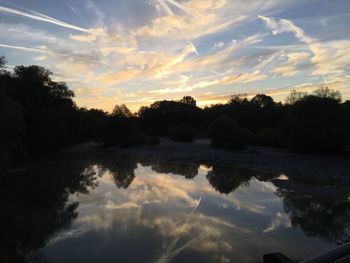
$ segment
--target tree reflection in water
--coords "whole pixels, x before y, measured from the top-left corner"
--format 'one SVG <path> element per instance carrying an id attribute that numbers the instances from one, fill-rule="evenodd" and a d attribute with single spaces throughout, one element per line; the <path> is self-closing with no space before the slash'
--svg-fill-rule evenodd
<path id="1" fill-rule="evenodd" d="M 333 196 L 332 199 L 317 196 L 317 189 L 315 193 L 301 194 L 292 187 L 286 189 L 280 185 L 276 185 L 277 189 L 276 194 L 282 198 L 285 211 L 289 214 L 293 227 L 299 226 L 308 236 L 317 237 L 329 242 L 340 243 L 350 239 L 349 231 L 350 225 L 350 201 L 347 194 Z M 172 174 L 183 176 L 187 179 L 194 179 L 198 174 L 198 170 L 202 163 L 190 160 L 156 160 L 148 158 L 144 158 L 129 156 L 126 158 L 122 158 L 117 161 L 103 164 L 104 168 L 111 172 L 115 183 L 117 187 L 127 189 L 131 184 L 135 176 L 135 171 L 139 162 L 142 166 L 150 167 L 154 171 L 158 173 Z M 236 190 L 241 186 L 248 185 L 250 180 L 254 178 L 260 181 L 266 181 L 278 176 L 278 174 L 258 172 L 254 170 L 239 168 L 231 165 L 212 163 L 209 162 L 203 166 L 209 168 L 206 177 L 211 186 L 220 193 L 228 195 Z"/>
<path id="2" fill-rule="evenodd" d="M 1 205 L 0 240 L 0 262 L 36 262 L 45 261 L 43 257 L 37 250 L 45 246 L 56 231 L 69 226 L 73 219 L 77 217 L 76 210 L 79 204 L 76 202 L 68 203 L 68 198 L 71 193 L 87 193 L 96 186 L 95 182 L 98 171 L 94 165 L 84 169 L 84 165 L 71 163 L 69 164 L 41 164 L 36 168 L 31 169 L 4 177 L 0 194 Z"/>
<path id="3" fill-rule="evenodd" d="M 197 162 L 189 160 L 144 160 L 139 162 L 144 166 L 149 166 L 153 169 L 152 170 L 158 173 L 164 173 L 168 174 L 170 173 L 183 176 L 187 179 L 191 179 L 195 178 L 198 174 L 198 169 L 201 164 Z"/>
<path id="4" fill-rule="evenodd" d="M 243 184 L 247 185 L 249 181 L 253 176 L 253 174 L 247 170 L 225 165 L 213 165 L 212 170 L 207 173 L 207 178 L 210 183 L 215 190 L 223 194 L 228 194 L 234 191 Z"/>
<path id="5" fill-rule="evenodd" d="M 1 262 L 24 262 L 29 257 L 39 261 L 46 260 L 37 251 L 46 245 L 55 233 L 63 228 L 67 228 L 77 216 L 78 202 L 69 203 L 69 195 L 76 193 L 87 194 L 97 186 L 96 179 L 106 172 L 110 173 L 117 188 L 126 189 L 131 186 L 135 178 L 135 172 L 139 164 L 151 168 L 154 172 L 178 175 L 183 176 L 188 179 L 193 179 L 198 175 L 202 162 L 190 160 L 165 160 L 136 156 L 118 156 L 103 152 L 91 156 L 87 158 L 81 155 L 77 157 L 68 155 L 69 161 L 46 163 L 40 163 L 34 168 L 3 177 L 2 188 L 0 195 L 2 205 L 0 233 Z M 320 196 L 311 192 L 303 193 L 293 186 L 286 187 L 273 181 L 277 189 L 276 194 L 282 198 L 285 211 L 289 214 L 293 227 L 299 226 L 308 236 L 317 237 L 332 242 L 340 243 L 349 238 L 350 216 L 350 203 L 347 190 L 343 194 L 333 195 L 332 198 Z M 275 174 L 258 172 L 213 162 L 204 164 L 207 180 L 217 192 L 228 195 L 243 185 L 247 185 L 252 178 L 261 181 L 266 181 L 277 176 Z"/>
<path id="6" fill-rule="evenodd" d="M 131 158 L 118 158 L 116 161 L 112 162 L 107 162 L 103 165 L 105 165 L 105 169 L 107 170 L 111 173 L 113 180 L 117 187 L 117 188 L 121 188 L 126 189 L 130 186 L 133 181 L 135 177 L 135 171 L 137 168 L 137 162 L 135 159 Z"/>
<path id="7" fill-rule="evenodd" d="M 293 228 L 299 226 L 308 236 L 321 238 L 322 239 L 337 244 L 341 244 L 350 241 L 350 201 L 348 197 L 349 192 L 341 194 L 333 194 L 331 193 L 327 196 L 321 196 L 316 192 L 312 195 L 303 193 L 295 189 L 278 188 L 278 195 L 282 198 L 285 211 L 289 214 Z M 337 191 L 335 187 L 332 191 Z"/>

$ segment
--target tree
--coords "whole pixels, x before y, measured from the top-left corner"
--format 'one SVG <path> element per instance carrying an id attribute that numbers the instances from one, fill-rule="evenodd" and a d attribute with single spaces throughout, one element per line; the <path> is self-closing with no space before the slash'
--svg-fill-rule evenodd
<path id="1" fill-rule="evenodd" d="M 238 126 L 237 122 L 225 116 L 221 116 L 209 125 L 208 132 L 207 132 L 209 137 L 212 141 L 212 145 L 215 147 L 227 149 L 241 149 L 245 147 L 248 139 L 247 133 Z"/>
<path id="2" fill-rule="evenodd" d="M 128 118 L 133 116 L 132 112 L 129 110 L 125 104 L 121 104 L 123 105 L 116 105 L 113 110 L 112 115 L 112 116 L 117 117 L 123 117 Z"/>
<path id="3" fill-rule="evenodd" d="M 195 133 L 193 129 L 186 125 L 182 124 L 182 125 L 170 127 L 168 131 L 168 135 L 170 139 L 176 142 L 192 142 L 195 135 Z"/>
<path id="4" fill-rule="evenodd" d="M 268 96 L 264 94 L 258 94 L 252 98 L 251 101 L 253 104 L 259 106 L 261 108 L 267 108 L 271 107 L 275 105 L 275 103 L 272 97 Z"/>
<path id="5" fill-rule="evenodd" d="M 6 61 L 4 56 L 0 56 L 0 69 L 2 69 L 5 65 L 5 63 Z"/>
<path id="6" fill-rule="evenodd" d="M 22 142 L 25 128 L 23 121 L 23 110 L 20 104 L 13 100 L 11 96 L 11 78 L 7 72 L 0 71 L 0 169 L 5 168 L 11 165 L 11 161 L 19 161 L 23 157 L 25 153 Z M 4 57 L 0 57 L 0 69 L 4 67 L 5 63 Z"/>
<path id="7" fill-rule="evenodd" d="M 166 136 L 168 129 L 172 126 L 177 126 L 183 124 L 185 124 L 191 127 L 195 126 L 198 120 L 199 116 L 200 109 L 199 108 L 189 104 L 176 101 L 168 101 L 157 101 L 152 104 L 148 107 L 142 107 L 138 113 L 142 126 L 148 133 L 160 136 Z"/>
<path id="8" fill-rule="evenodd" d="M 179 101 L 182 103 L 188 104 L 193 106 L 195 107 L 197 106 L 197 102 L 196 101 L 193 97 L 189 96 L 185 96 Z"/>
<path id="9" fill-rule="evenodd" d="M 230 100 L 229 100 L 228 104 L 233 104 L 238 103 L 243 104 L 241 103 L 246 103 L 248 102 L 247 95 L 245 94 L 235 94 L 233 95 L 232 95 Z"/>
<path id="10" fill-rule="evenodd" d="M 306 152 L 327 153 L 338 152 L 344 149 L 346 142 L 346 120 L 340 104 L 338 100 L 331 98 L 326 98 L 310 95 L 292 105 L 288 109 L 285 113 L 283 126 L 285 131 L 287 131 L 288 144 L 294 150 Z"/>
<path id="11" fill-rule="evenodd" d="M 313 92 L 314 95 L 320 98 L 329 98 L 337 101 L 340 102 L 342 101 L 342 96 L 340 92 L 336 90 L 331 89 L 325 86 L 323 86 L 314 91 Z"/>
<path id="12" fill-rule="evenodd" d="M 296 102 L 301 100 L 307 96 L 307 93 L 303 92 L 297 92 L 296 90 L 292 90 L 288 96 L 287 96 L 286 100 L 286 104 L 292 105 L 296 103 Z"/>
<path id="13" fill-rule="evenodd" d="M 54 82 L 51 78 L 52 73 L 48 70 L 42 67 L 36 66 L 19 66 L 14 69 L 12 76 L 11 84 L 13 88 L 12 95 L 13 99 L 23 107 L 24 119 L 26 127 L 26 132 L 24 136 L 24 144 L 30 154 L 40 154 L 56 150 L 74 143 L 78 142 L 72 138 L 72 132 L 71 125 L 76 122 L 75 115 L 77 109 L 73 101 L 74 93 L 69 89 L 65 83 L 58 82 Z"/>

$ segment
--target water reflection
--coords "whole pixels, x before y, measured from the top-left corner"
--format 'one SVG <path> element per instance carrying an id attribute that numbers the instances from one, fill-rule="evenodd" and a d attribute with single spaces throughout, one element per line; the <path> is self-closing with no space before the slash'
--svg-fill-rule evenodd
<path id="1" fill-rule="evenodd" d="M 294 258 L 304 258 L 329 248 L 349 238 L 349 210 L 348 187 L 306 185 L 277 174 L 265 173 L 213 162 L 204 163 L 187 160 L 155 160 L 145 157 L 99 152 L 90 155 L 47 163 L 41 163 L 35 168 L 6 177 L 1 194 L 2 205 L 1 228 L 1 262 L 22 261 L 30 259 L 53 262 L 209 262 L 249 262 L 261 260 L 262 254 L 279 251 Z M 311 247 L 305 252 L 305 246 Z"/>
<path id="2" fill-rule="evenodd" d="M 294 183 L 293 187 L 281 185 L 277 192 L 277 193 L 283 200 L 284 209 L 288 213 L 293 227 L 300 227 L 308 236 L 317 237 L 336 244 L 342 244 L 350 241 L 350 206 L 349 193 L 348 189 L 341 187 L 324 187 L 320 188 L 312 186 L 301 186 Z"/>
<path id="3" fill-rule="evenodd" d="M 86 194 L 96 186 L 96 170 L 89 167 L 78 165 L 58 165 L 42 164 L 37 168 L 9 175 L 3 178 L 2 183 L 2 188 L 0 192 L 1 208 L 0 238 L 1 254 L 1 262 L 12 262 L 39 261 L 43 260 L 43 256 L 37 250 L 45 245 L 57 230 L 68 227 L 72 221 L 78 216 L 77 212 L 78 202 L 67 202 L 71 193 L 81 193 Z"/>

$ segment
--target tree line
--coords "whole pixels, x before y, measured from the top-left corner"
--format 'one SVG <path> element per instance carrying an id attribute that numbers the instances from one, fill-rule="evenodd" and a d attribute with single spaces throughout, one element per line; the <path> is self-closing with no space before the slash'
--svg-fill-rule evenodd
<path id="1" fill-rule="evenodd" d="M 138 144 L 157 144 L 160 137 L 166 137 L 178 142 L 190 142 L 195 138 L 210 138 L 213 146 L 226 149 L 239 149 L 252 145 L 283 147 L 302 152 L 329 153 L 337 153 L 345 151 L 350 142 L 350 101 L 343 102 L 340 92 L 322 86 L 309 94 L 292 91 L 285 103 L 275 102 L 272 97 L 260 93 L 251 99 L 243 95 L 235 95 L 226 103 L 199 108 L 192 97 L 187 96 L 178 101 L 157 101 L 146 107 L 141 107 L 135 115 L 124 105 L 116 105 L 111 114 L 98 109 L 88 109 L 79 107 L 73 102 L 74 94 L 65 83 L 53 81 L 49 70 L 39 66 L 16 66 L 12 72 L 4 70 L 5 60 L 2 56 L 0 62 L 0 166 L 7 167 L 68 146 L 87 141 L 94 141 L 112 145 L 128 146 Z"/>

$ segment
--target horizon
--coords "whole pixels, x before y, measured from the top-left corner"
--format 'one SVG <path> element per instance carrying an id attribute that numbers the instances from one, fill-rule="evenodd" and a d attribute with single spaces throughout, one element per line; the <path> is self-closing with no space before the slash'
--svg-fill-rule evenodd
<path id="1" fill-rule="evenodd" d="M 241 93 L 250 96 L 260 93 L 272 96 L 275 100 L 283 102 L 292 89 L 309 93 L 322 85 L 341 91 L 344 100 L 350 99 L 350 53 L 350 30 L 347 26 L 350 21 L 350 6 L 347 1 L 339 0 L 334 2 L 313 0 L 303 4 L 295 0 L 285 1 L 255 1 L 253 5 L 243 1 L 217 0 L 192 0 L 184 1 L 166 0 L 98 1 L 86 0 L 57 2 L 51 1 L 46 2 L 17 0 L 12 2 L 0 1 L 0 54 L 5 55 L 9 68 L 18 65 L 40 65 L 52 71 L 54 80 L 63 81 L 76 93 L 75 101 L 79 107 L 96 108 L 110 112 L 116 104 L 126 104 L 134 113 L 138 108 L 160 100 L 177 100 L 187 95 L 194 97 L 200 107 L 218 103 L 225 103 L 231 95 Z"/>

